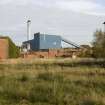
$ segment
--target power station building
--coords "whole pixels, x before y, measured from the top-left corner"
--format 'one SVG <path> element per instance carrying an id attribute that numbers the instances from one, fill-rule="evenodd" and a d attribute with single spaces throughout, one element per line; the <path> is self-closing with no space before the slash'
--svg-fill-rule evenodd
<path id="1" fill-rule="evenodd" d="M 80 46 L 76 44 L 75 43 L 61 37 L 62 36 L 55 35 L 51 35 L 45 34 L 35 33 L 34 35 L 34 39 L 23 42 L 23 45 L 22 46 L 27 48 L 28 50 L 35 51 L 43 50 L 52 49 L 58 49 L 62 48 L 62 44 L 60 43 L 64 42 L 69 44 L 70 45 L 71 45 L 76 48 L 80 48 Z"/>
<path id="2" fill-rule="evenodd" d="M 61 41 L 62 41 L 60 36 L 54 35 L 50 35 L 37 33 L 35 34 L 34 35 L 34 39 L 23 42 L 23 46 L 28 46 L 29 45 L 30 46 L 30 50 L 33 51 L 45 50 L 50 49 L 59 49 L 63 46 L 61 46 Z"/>
<path id="3" fill-rule="evenodd" d="M 34 34 L 34 38 L 30 40 L 31 32 L 31 20 L 28 20 L 27 23 L 27 41 L 23 42 L 22 45 L 22 53 L 24 57 L 25 53 L 27 55 L 34 55 L 38 57 L 42 56 L 45 57 L 50 57 L 48 56 L 52 57 L 51 56 L 55 57 L 60 55 L 60 56 L 64 54 L 63 52 L 62 54 L 62 42 L 69 43 L 67 44 L 71 45 L 76 48 L 77 48 L 81 47 L 72 42 L 66 39 L 65 39 L 58 35 L 52 35 L 44 34 L 36 33 Z"/>
<path id="4" fill-rule="evenodd" d="M 24 51 L 23 56 L 25 52 L 25 54 L 29 57 L 30 56 L 32 58 L 36 57 L 41 58 L 57 57 L 59 57 L 63 56 L 68 55 L 68 52 L 67 51 L 62 48 L 62 42 L 68 43 L 69 44 L 75 47 L 75 48 L 79 48 L 79 46 L 72 42 L 66 39 L 65 39 L 58 35 L 52 35 L 44 34 L 36 33 L 35 32 L 34 37 L 32 40 L 28 40 L 24 42 L 23 43 L 22 45 L 23 53 Z M 74 49 L 75 50 L 70 51 L 72 50 L 68 51 L 72 53 L 69 53 L 70 57 L 74 52 L 78 51 Z M 66 53 L 64 52 L 66 51 Z"/>

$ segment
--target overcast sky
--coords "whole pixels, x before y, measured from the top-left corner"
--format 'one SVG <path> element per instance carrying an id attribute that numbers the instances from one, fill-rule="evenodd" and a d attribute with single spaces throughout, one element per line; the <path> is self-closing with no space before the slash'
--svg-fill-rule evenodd
<path id="1" fill-rule="evenodd" d="M 92 41 L 93 37 L 93 32 L 98 28 L 102 28 L 102 24 L 105 20 L 105 0 L 0 0 L 0 34 L 3 35 L 10 36 L 16 44 L 21 44 L 21 42 L 26 40 L 26 23 L 27 19 L 31 19 L 32 23 L 31 25 L 32 35 L 31 34 L 32 38 L 35 32 L 39 32 L 48 34 L 52 34 L 59 35 L 63 36 L 63 37 L 75 42 L 78 44 L 88 44 Z"/>

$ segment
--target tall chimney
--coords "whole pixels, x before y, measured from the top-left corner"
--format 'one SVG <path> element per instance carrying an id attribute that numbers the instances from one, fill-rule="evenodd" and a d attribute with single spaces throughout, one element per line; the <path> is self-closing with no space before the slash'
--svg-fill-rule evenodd
<path id="1" fill-rule="evenodd" d="M 31 20 L 28 20 L 27 23 L 27 41 L 30 40 L 31 34 L 31 29 L 30 24 L 31 26 Z"/>

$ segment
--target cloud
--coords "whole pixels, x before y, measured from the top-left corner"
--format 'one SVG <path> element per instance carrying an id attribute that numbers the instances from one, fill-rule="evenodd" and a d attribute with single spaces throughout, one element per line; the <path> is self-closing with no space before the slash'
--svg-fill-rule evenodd
<path id="1" fill-rule="evenodd" d="M 0 33 L 5 35 L 9 35 L 16 43 L 20 41 L 20 45 L 25 39 L 26 41 L 26 20 L 30 17 L 32 21 L 32 33 L 31 31 L 32 35 L 33 38 L 33 33 L 38 32 L 46 33 L 51 34 L 56 34 L 61 35 L 70 40 L 79 43 L 88 43 L 92 40 L 92 36 L 93 32 L 98 27 L 100 28 L 102 24 L 101 23 L 105 20 L 104 17 L 96 17 L 99 16 L 104 16 L 104 7 L 102 6 L 105 3 L 101 4 L 103 2 L 96 2 L 96 0 L 51 0 L 0 0 L 0 8 L 1 6 L 0 12 L 1 16 L 0 23 Z M 75 12 L 77 13 L 72 13 Z M 83 15 L 86 14 L 88 15 Z M 91 16 L 94 15 L 96 16 Z"/>
<path id="2" fill-rule="evenodd" d="M 1 0 L 0 3 L 0 5 L 10 5 L 19 6 L 23 6 L 36 5 L 43 6 L 47 6 L 51 4 L 52 4 L 53 0 L 49 1 L 51 0 L 43 0 L 45 1 L 41 0 Z"/>
<path id="3" fill-rule="evenodd" d="M 4 5 L 9 3 L 13 1 L 11 0 L 1 0 L 0 3 L 0 5 Z"/>
<path id="4" fill-rule="evenodd" d="M 71 1 L 73 0 L 69 1 L 60 1 L 56 2 L 56 4 L 58 7 L 59 8 L 66 10 L 70 10 L 74 12 L 77 12 L 85 14 L 94 15 L 101 16 L 105 16 L 104 9 L 105 11 L 105 7 L 98 3 L 94 1 L 94 2 L 91 0 L 92 1 L 88 0 L 77 0 Z"/>
<path id="5" fill-rule="evenodd" d="M 105 16 L 104 10 L 105 12 L 105 8 L 101 3 L 103 2 L 98 3 L 100 2 L 95 2 L 98 0 L 1 0 L 0 3 L 0 5 L 9 5 L 9 4 L 13 6 L 18 6 L 16 5 L 21 6 L 27 6 L 31 5 L 47 8 L 55 8 L 59 9 L 58 8 L 62 10 L 67 10 L 80 13 L 85 14 L 92 15 L 101 16 Z"/>

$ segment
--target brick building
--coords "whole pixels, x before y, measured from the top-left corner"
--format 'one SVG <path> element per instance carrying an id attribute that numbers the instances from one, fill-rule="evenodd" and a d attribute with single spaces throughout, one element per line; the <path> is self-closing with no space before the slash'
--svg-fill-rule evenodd
<path id="1" fill-rule="evenodd" d="M 4 59 L 13 58 L 17 58 L 19 55 L 19 49 L 12 41 L 9 37 L 2 37 L 1 35 L 0 40 L 0 59 Z"/>
<path id="2" fill-rule="evenodd" d="M 7 39 L 4 37 L 0 37 L 0 59 L 7 59 L 9 56 L 9 52 L 8 54 L 9 50 L 9 46 L 8 39 Z"/>

